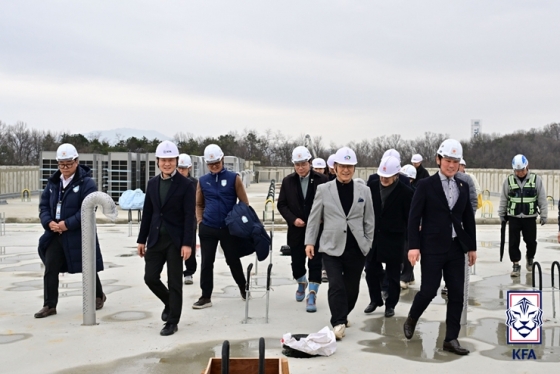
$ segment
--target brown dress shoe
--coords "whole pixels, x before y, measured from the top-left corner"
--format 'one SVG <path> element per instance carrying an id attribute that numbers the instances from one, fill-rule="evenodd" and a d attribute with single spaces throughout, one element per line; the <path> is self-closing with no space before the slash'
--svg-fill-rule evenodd
<path id="1" fill-rule="evenodd" d="M 404 334 L 406 338 L 410 340 L 413 336 L 417 322 L 417 320 L 412 318 L 409 315 L 406 320 L 403 326 Z"/>
<path id="2" fill-rule="evenodd" d="M 106 300 L 107 299 L 105 294 L 103 294 L 103 298 L 96 298 L 96 310 L 98 310 L 102 309 Z"/>
<path id="3" fill-rule="evenodd" d="M 34 314 L 34 317 L 37 318 L 44 318 L 52 315 L 56 315 L 57 313 L 56 308 L 51 308 L 47 306 L 44 306 L 40 311 Z"/>
<path id="4" fill-rule="evenodd" d="M 458 355 L 467 355 L 471 352 L 469 350 L 462 347 L 460 345 L 457 339 L 455 339 L 448 342 L 444 342 L 443 345 L 443 350 L 454 353 Z"/>

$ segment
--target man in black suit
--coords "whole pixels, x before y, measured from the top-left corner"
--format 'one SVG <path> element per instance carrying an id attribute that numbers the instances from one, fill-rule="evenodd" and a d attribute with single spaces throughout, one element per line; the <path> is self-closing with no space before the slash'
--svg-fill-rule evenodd
<path id="1" fill-rule="evenodd" d="M 179 152 L 175 144 L 169 141 L 163 141 L 156 149 L 157 164 L 161 174 L 151 178 L 148 182 L 143 209 L 143 215 L 137 241 L 138 245 L 138 255 L 145 258 L 145 271 L 144 280 L 149 289 L 165 304 L 161 317 L 165 324 L 159 335 L 166 336 L 174 334 L 177 330 L 182 308 L 182 276 L 183 260 L 187 260 L 192 254 L 192 244 L 194 240 L 195 210 L 196 189 L 194 183 L 177 172 Z M 167 279 L 169 289 L 161 282 L 160 278 L 163 267 L 167 263 Z"/>
<path id="2" fill-rule="evenodd" d="M 399 300 L 400 292 L 400 272 L 406 240 L 406 233 L 409 213 L 413 192 L 410 188 L 399 182 L 400 162 L 396 157 L 390 156 L 382 160 L 378 169 L 379 180 L 368 185 L 371 191 L 374 211 L 376 220 L 374 240 L 372 249 L 368 254 L 365 265 L 367 282 L 370 296 L 370 303 L 363 312 L 370 313 L 383 304 L 381 285 L 385 275 L 388 281 L 388 295 L 386 300 L 385 317 L 391 317 L 395 314 L 394 309 Z M 382 263 L 387 265 L 384 273 Z"/>
<path id="3" fill-rule="evenodd" d="M 470 352 L 461 346 L 457 340 L 460 329 L 460 320 L 463 307 L 465 270 L 465 253 L 467 253 L 470 267 L 476 262 L 476 232 L 474 215 L 469 199 L 469 188 L 466 182 L 455 177 L 462 154 L 462 145 L 454 139 L 447 139 L 441 145 L 437 152 L 436 160 L 440 168 L 439 172 L 430 177 L 420 180 L 412 200 L 408 226 L 409 246 L 408 259 L 413 266 L 422 256 L 421 269 L 421 291 L 416 295 L 403 328 L 407 340 L 412 338 L 418 320 L 436 294 L 441 282 L 442 273 L 448 288 L 448 299 L 446 321 L 446 334 L 442 349 L 464 356 Z"/>
<path id="4" fill-rule="evenodd" d="M 295 172 L 285 177 L 282 182 L 277 205 L 278 210 L 288 224 L 287 242 L 291 250 L 291 264 L 293 277 L 298 281 L 298 288 L 295 295 L 296 301 L 301 302 L 305 297 L 305 292 L 309 281 L 309 293 L 307 298 L 306 307 L 307 312 L 316 312 L 316 296 L 322 280 L 322 255 L 317 251 L 315 256 L 306 263 L 309 269 L 309 279 L 305 278 L 307 272 L 305 266 L 306 256 L 304 243 L 307 222 L 313 203 L 317 186 L 328 181 L 326 174 L 318 173 L 311 169 L 310 159 L 311 155 L 306 147 L 299 146 L 294 149 L 292 156 Z"/>

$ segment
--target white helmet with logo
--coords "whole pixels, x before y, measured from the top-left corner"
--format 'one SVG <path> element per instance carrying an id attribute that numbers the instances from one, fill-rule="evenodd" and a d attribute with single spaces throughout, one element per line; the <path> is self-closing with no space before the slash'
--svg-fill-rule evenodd
<path id="1" fill-rule="evenodd" d="M 528 161 L 526 157 L 524 155 L 520 154 L 519 154 L 515 156 L 512 161 L 512 166 L 513 170 L 521 170 L 525 169 L 528 165 Z"/>
<path id="2" fill-rule="evenodd" d="M 218 145 L 214 144 L 210 144 L 205 148 L 204 153 L 204 158 L 206 163 L 214 163 L 218 162 L 223 159 L 224 154 L 222 150 Z"/>
<path id="3" fill-rule="evenodd" d="M 320 158 L 315 158 L 314 160 L 313 158 L 312 164 L 313 168 L 326 168 L 326 163 L 324 159 Z"/>
<path id="4" fill-rule="evenodd" d="M 164 140 L 157 146 L 155 154 L 157 158 L 176 158 L 179 156 L 179 152 L 177 146 L 172 142 L 168 140 Z"/>
<path id="5" fill-rule="evenodd" d="M 417 174 L 417 170 L 416 169 L 413 165 L 407 164 L 402 167 L 400 172 L 404 174 L 410 178 L 415 179 L 416 179 Z"/>
<path id="6" fill-rule="evenodd" d="M 399 160 L 399 164 L 401 160 L 400 153 L 396 150 L 392 148 L 384 152 L 383 157 L 382 155 L 382 160 L 386 158 L 387 157 L 391 156 L 396 158 Z"/>
<path id="7" fill-rule="evenodd" d="M 311 159 L 311 155 L 309 151 L 306 147 L 302 146 L 298 146 L 293 150 L 292 155 L 292 161 L 293 163 L 297 162 L 308 161 Z"/>
<path id="8" fill-rule="evenodd" d="M 382 177 L 391 177 L 399 173 L 401 169 L 400 160 L 393 156 L 389 156 L 384 158 L 383 158 L 381 162 L 377 171 L 377 174 Z"/>
<path id="9" fill-rule="evenodd" d="M 423 161 L 423 157 L 419 154 L 414 154 L 411 159 L 411 162 L 414 163 L 419 163 Z"/>
<path id="10" fill-rule="evenodd" d="M 334 161 L 335 163 L 343 165 L 356 165 L 357 163 L 357 159 L 356 155 L 354 151 L 348 147 L 343 147 L 336 151 Z"/>
<path id="11" fill-rule="evenodd" d="M 329 168 L 334 168 L 335 156 L 335 154 L 333 154 L 329 156 L 327 160 L 327 164 Z"/>
<path id="12" fill-rule="evenodd" d="M 184 153 L 179 155 L 179 159 L 178 166 L 180 168 L 188 168 L 192 166 L 192 162 L 190 156 Z"/>
<path id="13" fill-rule="evenodd" d="M 459 160 L 462 158 L 463 154 L 462 146 L 458 140 L 452 139 L 445 139 L 441 144 L 438 150 L 437 149 L 437 154 L 441 156 L 446 158 L 450 158 Z"/>
<path id="14" fill-rule="evenodd" d="M 467 166 L 466 165 L 466 161 L 462 158 L 461 157 L 460 164 L 461 165 Z"/>
<path id="15" fill-rule="evenodd" d="M 73 145 L 68 143 L 64 143 L 59 146 L 56 153 L 56 159 L 57 161 L 61 161 L 74 160 L 79 157 L 78 153 L 76 149 Z"/>

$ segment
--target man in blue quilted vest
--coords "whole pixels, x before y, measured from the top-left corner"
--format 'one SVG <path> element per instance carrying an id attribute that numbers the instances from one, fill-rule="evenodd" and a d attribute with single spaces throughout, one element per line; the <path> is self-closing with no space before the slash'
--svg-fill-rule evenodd
<path id="1" fill-rule="evenodd" d="M 224 168 L 224 153 L 218 145 L 210 144 L 205 148 L 204 157 L 209 173 L 201 177 L 198 184 L 196 194 L 196 217 L 199 224 L 199 233 L 201 256 L 201 264 L 200 283 L 202 294 L 198 301 L 193 304 L 193 309 L 200 309 L 212 307 L 211 297 L 213 289 L 213 271 L 217 247 L 219 242 L 223 250 L 225 258 L 234 279 L 239 288 L 242 299 L 246 300 L 246 281 L 239 255 L 238 247 L 241 240 L 231 235 L 225 222 L 228 213 L 232 210 L 238 199 L 249 204 L 246 192 L 241 178 L 235 173 Z"/>

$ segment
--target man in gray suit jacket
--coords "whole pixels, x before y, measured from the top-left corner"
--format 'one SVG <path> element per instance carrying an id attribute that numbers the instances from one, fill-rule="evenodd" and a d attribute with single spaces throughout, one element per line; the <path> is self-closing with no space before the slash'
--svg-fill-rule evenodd
<path id="1" fill-rule="evenodd" d="M 323 229 L 319 243 L 324 265 L 329 277 L 328 301 L 331 314 L 331 322 L 337 339 L 341 339 L 345 334 L 345 329 L 348 322 L 347 316 L 355 306 L 359 292 L 359 286 L 366 256 L 372 246 L 374 231 L 374 214 L 370 191 L 368 187 L 362 184 L 354 183 L 352 179 L 357 161 L 354 151 L 347 147 L 343 147 L 336 152 L 335 160 L 336 179 L 318 186 L 310 215 L 308 219 L 305 240 L 307 257 L 313 258 L 320 225 L 323 221 Z"/>

